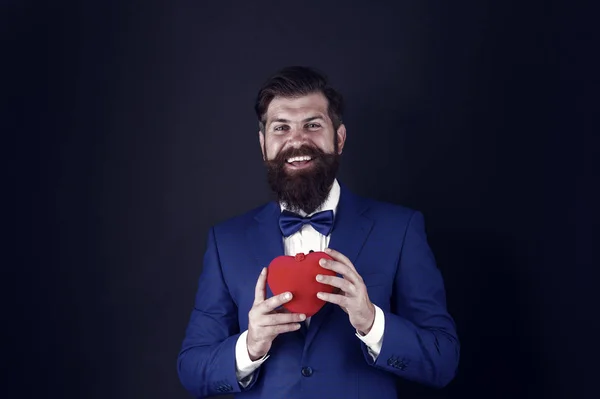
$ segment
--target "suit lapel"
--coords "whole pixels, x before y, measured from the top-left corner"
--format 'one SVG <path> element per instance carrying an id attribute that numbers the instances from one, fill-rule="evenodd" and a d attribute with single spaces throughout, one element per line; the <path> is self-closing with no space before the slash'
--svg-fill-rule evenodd
<path id="1" fill-rule="evenodd" d="M 353 264 L 354 264 L 371 230 L 373 224 L 372 220 L 362 214 L 367 208 L 360 200 L 344 186 L 340 184 L 341 188 L 340 200 L 335 222 L 332 232 L 329 247 L 347 256 Z"/>
<path id="2" fill-rule="evenodd" d="M 371 230 L 373 224 L 372 220 L 361 214 L 366 210 L 366 206 L 352 193 L 343 185 L 340 182 L 341 192 L 333 228 L 330 240 L 329 247 L 347 256 L 353 264 L 354 264 Z M 314 338 L 332 310 L 339 305 L 326 303 L 320 311 L 312 317 L 308 330 L 304 350 L 308 349 Z"/>
<path id="3" fill-rule="evenodd" d="M 283 238 L 279 228 L 278 219 L 280 212 L 279 205 L 275 202 L 269 202 L 255 217 L 255 221 L 247 231 L 247 236 L 248 244 L 252 249 L 260 268 L 269 266 L 270 262 L 276 257 L 284 255 Z M 267 298 L 272 296 L 273 294 L 267 284 L 266 290 Z"/>

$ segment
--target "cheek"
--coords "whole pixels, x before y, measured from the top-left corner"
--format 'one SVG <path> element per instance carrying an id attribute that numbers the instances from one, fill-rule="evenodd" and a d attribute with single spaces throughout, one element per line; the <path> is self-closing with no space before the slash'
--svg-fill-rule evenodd
<path id="1" fill-rule="evenodd" d="M 270 140 L 266 142 L 265 154 L 267 159 L 271 160 L 277 156 L 281 149 L 281 143 L 280 143 L 275 140 Z"/>
<path id="2" fill-rule="evenodd" d="M 334 151 L 334 138 L 332 137 L 324 137 L 320 139 L 318 143 L 316 143 L 322 150 L 328 153 L 330 153 Z"/>

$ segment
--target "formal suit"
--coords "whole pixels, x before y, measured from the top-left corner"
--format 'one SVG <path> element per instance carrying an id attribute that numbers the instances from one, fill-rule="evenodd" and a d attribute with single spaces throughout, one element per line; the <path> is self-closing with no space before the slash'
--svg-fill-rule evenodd
<path id="1" fill-rule="evenodd" d="M 261 269 L 284 252 L 278 220 L 281 210 L 277 202 L 271 202 L 247 213 L 216 225 L 210 231 L 195 304 L 178 359 L 178 372 L 182 383 L 196 398 L 233 392 L 239 398 L 393 398 L 397 397 L 395 379 L 403 378 L 438 387 L 444 386 L 454 377 L 459 359 L 459 344 L 454 323 L 446 309 L 444 284 L 427 241 L 422 214 L 401 206 L 359 197 L 342 185 L 329 246 L 347 256 L 365 281 L 371 301 L 384 312 L 385 324 L 382 345 L 375 361 L 364 343 L 358 339 L 346 313 L 335 304 L 327 304 L 312 318 L 308 329 L 278 336 L 273 343 L 268 359 L 255 371 L 251 383 L 244 389 L 236 379 L 235 348 L 238 337 L 248 326 L 248 313 L 254 300 L 254 287 Z"/>

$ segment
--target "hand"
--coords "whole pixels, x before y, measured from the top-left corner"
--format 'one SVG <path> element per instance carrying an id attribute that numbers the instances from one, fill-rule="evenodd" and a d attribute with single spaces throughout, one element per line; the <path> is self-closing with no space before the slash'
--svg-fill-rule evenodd
<path id="1" fill-rule="evenodd" d="M 252 307 L 249 313 L 249 319 L 247 339 L 246 343 L 249 356 L 252 361 L 259 359 L 266 355 L 270 349 L 273 341 L 279 334 L 297 330 L 301 327 L 298 322 L 304 321 L 307 317 L 303 314 L 289 313 L 285 309 L 279 310 L 275 310 L 279 307 L 292 299 L 292 294 L 288 292 L 275 296 L 265 300 L 265 295 L 267 271 L 264 267 L 256 283 L 255 292 L 255 299 Z"/>
<path id="2" fill-rule="evenodd" d="M 316 279 L 321 283 L 330 285 L 339 289 L 339 293 L 330 293 L 320 292 L 316 295 L 322 300 L 339 305 L 348 315 L 351 325 L 361 333 L 365 335 L 371 330 L 375 317 L 375 308 L 369 298 L 367 289 L 361 276 L 359 275 L 354 266 L 347 257 L 336 251 L 328 248 L 324 251 L 335 260 L 320 259 L 320 265 L 325 268 L 334 271 L 342 275 L 344 277 L 321 275 L 317 275 Z"/>

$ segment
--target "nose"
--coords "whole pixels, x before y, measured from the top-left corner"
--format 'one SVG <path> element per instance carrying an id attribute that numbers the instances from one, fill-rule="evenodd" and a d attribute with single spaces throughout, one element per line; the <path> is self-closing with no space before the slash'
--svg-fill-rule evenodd
<path id="1" fill-rule="evenodd" d="M 289 139 L 289 145 L 293 147 L 297 148 L 307 143 L 308 139 L 308 134 L 305 130 L 300 127 L 293 126 L 295 127 L 291 127 L 291 129 Z"/>

